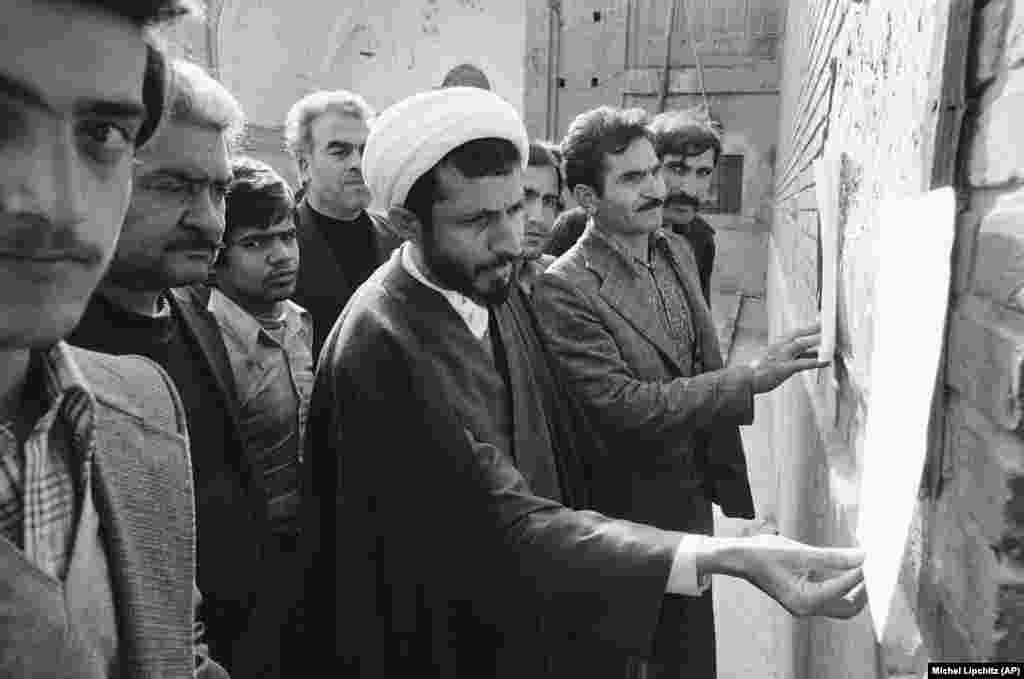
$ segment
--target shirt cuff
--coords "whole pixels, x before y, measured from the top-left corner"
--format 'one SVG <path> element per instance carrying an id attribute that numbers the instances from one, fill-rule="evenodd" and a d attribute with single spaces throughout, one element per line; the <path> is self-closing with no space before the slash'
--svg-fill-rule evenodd
<path id="1" fill-rule="evenodd" d="M 704 574 L 698 577 L 697 568 L 697 554 L 703 543 L 703 536 L 695 534 L 684 534 L 677 548 L 670 572 L 666 589 L 667 593 L 696 597 L 701 595 L 707 590 L 711 583 L 710 574 Z"/>

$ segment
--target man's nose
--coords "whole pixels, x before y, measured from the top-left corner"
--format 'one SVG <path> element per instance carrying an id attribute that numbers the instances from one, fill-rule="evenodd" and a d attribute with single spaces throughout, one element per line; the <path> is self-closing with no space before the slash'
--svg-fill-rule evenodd
<path id="1" fill-rule="evenodd" d="M 501 256 L 519 256 L 522 251 L 522 243 L 524 231 L 524 219 L 525 211 L 520 211 L 513 214 L 505 214 L 492 237 L 490 245 L 493 254 Z"/>
<path id="2" fill-rule="evenodd" d="M 361 170 L 362 168 L 363 146 L 356 146 L 350 154 L 348 159 L 350 166 Z"/>
<path id="3" fill-rule="evenodd" d="M 647 197 L 654 198 L 664 201 L 667 194 L 666 184 L 661 172 L 652 174 L 650 183 L 647 190 Z"/>
<path id="4" fill-rule="evenodd" d="M 222 239 L 225 227 L 225 206 L 224 199 L 214 194 L 208 187 L 194 194 L 186 217 L 189 225 L 201 231 L 205 237 L 218 242 Z"/>
<path id="5" fill-rule="evenodd" d="M 526 220 L 531 223 L 543 221 L 543 210 L 542 201 L 538 199 L 526 201 L 525 206 L 526 210 Z"/>
<path id="6" fill-rule="evenodd" d="M 285 243 L 281 238 L 275 238 L 268 253 L 268 262 L 272 264 L 279 264 L 294 259 L 297 252 L 297 248 Z"/>
<path id="7" fill-rule="evenodd" d="M 87 217 L 88 202 L 85 189 L 88 181 L 82 169 L 71 125 L 61 124 L 40 135 L 36 142 L 31 144 L 26 156 L 16 162 L 23 169 L 18 187 L 4 198 L 5 209 L 10 212 L 34 213 L 45 217 L 55 225 L 69 225 L 84 221 Z"/>

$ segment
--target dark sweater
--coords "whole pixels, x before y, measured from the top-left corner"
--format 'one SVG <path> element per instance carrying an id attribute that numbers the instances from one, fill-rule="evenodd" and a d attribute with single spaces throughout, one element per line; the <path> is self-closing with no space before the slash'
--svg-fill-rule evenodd
<path id="1" fill-rule="evenodd" d="M 170 315 L 154 318 L 127 311 L 99 294 L 94 294 L 79 325 L 67 341 L 73 345 L 110 354 L 139 354 L 154 360 L 167 371 L 179 392 L 186 412 L 196 496 L 196 577 L 203 596 L 201 615 L 207 629 L 205 637 L 211 652 L 232 673 L 240 662 L 254 659 L 255 653 L 240 650 L 240 641 L 252 625 L 250 612 L 255 603 L 262 549 L 258 528 L 262 524 L 252 505 L 241 444 L 230 416 L 230 407 L 203 352 L 174 303 Z"/>

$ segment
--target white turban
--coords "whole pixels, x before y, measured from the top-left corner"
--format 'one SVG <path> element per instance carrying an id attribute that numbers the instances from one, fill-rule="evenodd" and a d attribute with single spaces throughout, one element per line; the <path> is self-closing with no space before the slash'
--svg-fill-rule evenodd
<path id="1" fill-rule="evenodd" d="M 528 137 L 522 120 L 512 105 L 493 92 L 473 87 L 449 87 L 413 95 L 386 109 L 372 122 L 362 161 L 364 179 L 371 193 L 373 209 L 383 211 L 403 204 L 413 184 L 451 151 L 472 140 L 491 137 L 506 139 L 515 144 L 519 151 L 523 168 L 527 165 L 529 153 Z"/>

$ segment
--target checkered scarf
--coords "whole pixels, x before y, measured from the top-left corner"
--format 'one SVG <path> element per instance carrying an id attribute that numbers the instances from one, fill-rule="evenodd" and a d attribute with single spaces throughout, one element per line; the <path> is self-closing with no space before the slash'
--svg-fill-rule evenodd
<path id="1" fill-rule="evenodd" d="M 69 355 L 65 344 L 61 342 L 48 351 L 38 356 L 47 410 L 33 428 L 24 446 L 19 447 L 11 429 L 0 425 L 0 533 L 23 550 L 28 559 L 52 577 L 63 580 L 67 569 L 80 499 L 90 487 L 90 473 L 95 444 L 93 433 L 95 402 L 79 370 Z"/>

